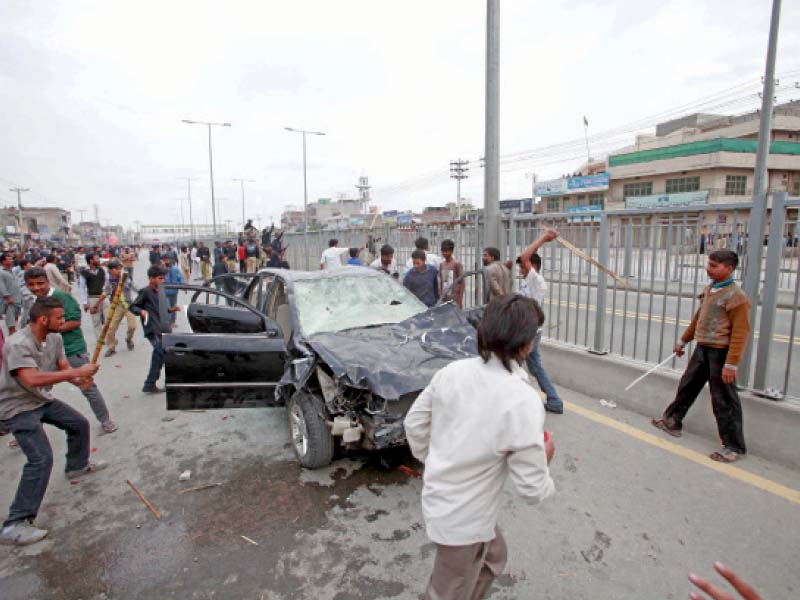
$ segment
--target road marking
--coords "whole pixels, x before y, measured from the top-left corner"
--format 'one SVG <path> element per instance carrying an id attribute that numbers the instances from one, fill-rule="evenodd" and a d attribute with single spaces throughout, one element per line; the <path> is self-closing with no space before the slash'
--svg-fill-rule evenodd
<path id="1" fill-rule="evenodd" d="M 564 401 L 564 405 L 567 409 L 579 415 L 622 432 L 648 444 L 655 446 L 700 465 L 716 471 L 731 478 L 735 479 L 794 503 L 800 505 L 800 491 L 746 471 L 732 464 L 720 463 L 712 460 L 704 454 L 684 447 L 662 438 L 573 403 Z"/>
<path id="2" fill-rule="evenodd" d="M 647 321 L 649 316 L 645 313 L 638 313 L 630 310 L 626 311 L 619 309 L 606 308 L 606 314 L 612 314 L 617 317 L 636 318 Z M 561 306 L 568 309 L 575 309 L 576 303 L 572 302 L 554 300 L 551 304 L 554 306 Z M 790 340 L 790 335 L 774 333 L 771 340 L 788 344 Z M 578 303 L 578 310 L 587 310 L 587 305 L 590 312 L 596 312 L 596 305 L 582 303 Z M 664 325 L 674 325 L 676 321 L 673 317 L 666 316 L 663 320 Z M 661 323 L 662 319 L 659 315 L 653 314 L 650 319 L 656 323 Z M 682 319 L 677 322 L 683 327 L 687 327 L 691 324 L 689 320 Z M 796 337 L 793 342 L 794 345 L 800 346 L 800 337 Z M 757 331 L 754 336 L 755 340 L 759 338 L 759 334 Z"/>

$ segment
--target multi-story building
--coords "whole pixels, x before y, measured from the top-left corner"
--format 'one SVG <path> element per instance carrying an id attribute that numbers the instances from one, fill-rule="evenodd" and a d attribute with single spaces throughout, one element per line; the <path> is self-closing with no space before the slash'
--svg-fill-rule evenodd
<path id="1" fill-rule="evenodd" d="M 606 161 L 591 161 L 584 165 L 578 172 L 555 179 L 539 181 L 534 184 L 534 195 L 543 199 L 535 206 L 535 212 L 569 212 L 580 213 L 603 210 L 606 206 L 606 198 L 609 187 L 609 175 L 606 169 Z"/>
<path id="2" fill-rule="evenodd" d="M 760 115 L 754 112 L 734 117 L 702 114 L 695 114 L 658 125 L 655 135 L 638 136 L 635 145 L 616 152 L 608 157 L 609 187 L 605 208 L 654 208 L 664 206 L 685 206 L 689 211 L 693 205 L 747 202 L 751 201 Z M 768 158 L 768 192 L 785 191 L 792 195 L 800 195 L 800 101 L 775 106 L 772 126 L 770 154 Z M 706 217 L 722 224 L 731 217 L 724 212 L 717 212 Z"/>
<path id="3" fill-rule="evenodd" d="M 215 236 L 213 224 L 193 224 L 193 232 L 188 224 L 143 224 L 139 226 L 137 239 L 143 243 L 173 243 L 177 241 L 205 240 L 223 240 L 230 239 L 236 241 L 238 233 L 228 222 L 224 223 L 217 223 Z"/>
<path id="4" fill-rule="evenodd" d="M 55 207 L 28 207 L 22 206 L 22 217 L 21 221 L 19 207 L 8 207 L 0 209 L 0 226 L 4 235 L 9 238 L 19 239 L 20 234 L 33 241 L 53 241 L 63 243 L 69 238 L 71 225 L 70 212 L 64 209 Z"/>

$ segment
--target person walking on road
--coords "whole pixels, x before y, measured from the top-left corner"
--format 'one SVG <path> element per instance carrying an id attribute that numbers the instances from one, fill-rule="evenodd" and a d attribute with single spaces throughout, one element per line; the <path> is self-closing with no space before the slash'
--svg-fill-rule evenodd
<path id="1" fill-rule="evenodd" d="M 166 271 L 164 282 L 166 284 L 184 284 L 186 283 L 178 267 L 166 256 L 163 260 L 163 265 Z M 166 289 L 165 293 L 168 303 L 170 309 L 177 305 L 179 289 Z M 176 320 L 176 312 L 170 311 L 170 324 L 174 327 Z M 213 269 L 212 274 L 213 277 Z"/>
<path id="2" fill-rule="evenodd" d="M 541 258 L 536 251 L 544 244 L 558 237 L 558 233 L 553 230 L 548 230 L 525 249 L 517 260 L 524 280 L 519 293 L 535 301 L 543 308 L 547 288 L 547 284 L 541 273 Z M 537 381 L 539 386 L 546 396 L 545 409 L 549 412 L 563 414 L 563 402 L 545 370 L 540 353 L 541 329 L 537 335 L 526 363 L 529 371 Z"/>
<path id="3" fill-rule="evenodd" d="M 460 309 L 463 303 L 464 285 L 463 281 L 455 283 L 464 273 L 464 268 L 461 262 L 454 259 L 455 244 L 452 240 L 446 239 L 441 244 L 442 261 L 439 267 L 439 281 L 438 283 L 441 297 L 446 300 L 453 300 Z"/>
<path id="4" fill-rule="evenodd" d="M 32 267 L 25 272 L 25 281 L 34 298 L 53 297 L 59 301 L 64 311 L 64 321 L 59 331 L 62 335 L 63 346 L 67 360 L 72 367 L 77 368 L 89 362 L 89 358 L 86 342 L 81 329 L 81 322 L 82 316 L 80 307 L 71 294 L 50 287 L 49 282 L 46 275 L 41 267 Z M 94 382 L 82 389 L 83 393 L 89 404 L 91 409 L 105 433 L 112 433 L 118 429 L 117 424 L 111 419 L 108 408 L 103 396 Z M 30 319 L 30 309 L 26 309 L 23 313 L 21 323 L 27 324 Z"/>
<path id="5" fill-rule="evenodd" d="M 8 340 L 4 348 L 0 381 L 0 428 L 11 432 L 27 460 L 14 498 L 0 534 L 0 543 L 19 546 L 33 544 L 45 538 L 49 532 L 33 525 L 47 489 L 53 464 L 53 453 L 43 425 L 50 424 L 67 433 L 66 479 L 73 480 L 95 473 L 109 466 L 105 461 L 90 462 L 90 430 L 88 422 L 79 412 L 52 396 L 50 390 L 54 384 L 69 382 L 81 388 L 91 385 L 93 376 L 98 372 L 98 366 L 86 363 L 77 368 L 71 367 L 65 355 L 62 336 L 58 334 L 64 323 L 64 311 L 58 299 L 53 297 L 39 297 L 30 310 L 30 325 Z"/>
<path id="6" fill-rule="evenodd" d="M 741 403 L 736 386 L 737 368 L 746 347 L 750 329 L 749 317 L 750 301 L 734 280 L 733 274 L 738 264 L 738 256 L 732 250 L 716 250 L 707 256 L 707 274 L 712 280 L 701 296 L 700 305 L 687 329 L 674 349 L 675 354 L 682 357 L 686 343 L 696 340 L 697 344 L 685 372 L 680 381 L 674 401 L 667 407 L 661 418 L 651 420 L 654 426 L 676 437 L 681 437 L 683 420 L 707 381 L 710 388 L 712 405 L 723 449 L 710 455 L 713 460 L 721 462 L 734 462 L 746 454 Z"/>
<path id="7" fill-rule="evenodd" d="M 17 279 L 12 270 L 14 263 L 14 252 L 3 252 L 0 256 L 0 313 L 5 319 L 9 335 L 13 335 L 17 329 L 17 325 L 22 305 L 22 291 Z"/>
<path id="8" fill-rule="evenodd" d="M 162 334 L 170 332 L 169 314 L 181 310 L 179 305 L 170 308 L 166 304 L 166 297 L 163 304 L 159 297 L 161 290 L 159 289 L 164 283 L 166 271 L 161 265 L 153 265 L 148 270 L 149 285 L 141 289 L 138 296 L 131 306 L 131 312 L 142 319 L 145 336 L 153 347 L 150 367 L 142 391 L 151 394 L 162 393 L 166 390 L 156 385 L 164 362 L 164 352 L 162 344 Z"/>
<path id="9" fill-rule="evenodd" d="M 47 275 L 51 288 L 58 289 L 67 293 L 71 293 L 71 286 L 58 267 L 56 263 L 57 258 L 55 254 L 52 253 L 46 256 L 46 264 L 44 265 L 44 269 Z"/>
<path id="10" fill-rule="evenodd" d="M 107 306 L 106 298 L 102 296 L 106 278 L 106 272 L 100 265 L 100 255 L 94 252 L 86 253 L 86 258 L 88 266 L 79 272 L 78 287 L 79 298 L 84 311 L 90 314 L 95 335 L 95 339 L 99 339 L 104 325 L 104 317 Z"/>
<path id="11" fill-rule="evenodd" d="M 540 402 L 530 402 L 531 390 L 522 364 L 529 353 L 544 317 L 536 303 L 519 295 L 506 295 L 490 302 L 478 327 L 477 343 L 480 356 L 456 361 L 438 371 L 410 408 L 404 422 L 407 439 L 413 455 L 425 464 L 422 494 L 422 510 L 428 536 L 436 548 L 433 570 L 422 598 L 429 600 L 476 600 L 485 597 L 495 577 L 504 570 L 507 560 L 507 546 L 497 523 L 505 482 L 510 479 L 519 494 L 532 505 L 552 495 L 555 489 L 548 467 L 554 453 L 553 441 L 544 430 L 545 412 Z"/>
<path id="12" fill-rule="evenodd" d="M 111 320 L 105 339 L 106 351 L 104 356 L 109 357 L 115 354 L 117 342 L 116 333 L 123 318 L 127 323 L 126 344 L 128 350 L 134 350 L 133 338 L 135 334 L 137 322 L 136 318 L 129 310 L 132 300 L 133 286 L 132 277 L 128 275 L 122 289 L 118 305 Z M 113 298 L 120 281 L 123 272 L 122 263 L 113 258 L 107 265 L 108 277 L 104 291 L 108 298 Z"/>

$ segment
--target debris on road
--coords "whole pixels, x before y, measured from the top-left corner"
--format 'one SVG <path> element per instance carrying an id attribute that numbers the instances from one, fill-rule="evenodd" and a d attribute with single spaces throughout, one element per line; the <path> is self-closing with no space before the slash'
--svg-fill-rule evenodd
<path id="1" fill-rule="evenodd" d="M 187 471 L 182 472 L 179 477 L 179 481 L 188 481 L 191 477 L 191 471 L 189 470 L 185 470 Z"/>
<path id="2" fill-rule="evenodd" d="M 181 410 L 181 412 L 192 413 L 204 413 L 207 411 L 204 409 L 183 409 L 185 410 Z"/>
<path id="3" fill-rule="evenodd" d="M 599 402 L 601 406 L 609 408 L 616 408 L 617 406 L 616 402 L 612 401 L 608 401 L 602 398 Z"/>
<path id="4" fill-rule="evenodd" d="M 128 484 L 134 492 L 147 507 L 158 520 L 161 520 L 161 514 L 143 494 L 139 490 L 133 483 L 131 480 L 126 480 Z"/>
<path id="5" fill-rule="evenodd" d="M 259 546 L 259 544 L 247 536 L 241 535 L 240 537 L 249 543 L 255 546 Z"/>
<path id="6" fill-rule="evenodd" d="M 175 420 L 175 417 L 173 416 L 168 415 L 161 418 L 162 423 L 163 422 L 169 422 Z"/>
<path id="7" fill-rule="evenodd" d="M 223 483 L 209 483 L 211 484 L 206 484 L 190 488 L 183 489 L 178 491 L 179 494 L 183 494 L 189 492 L 198 491 L 221 486 Z"/>
<path id="8" fill-rule="evenodd" d="M 421 473 L 411 468 L 401 464 L 398 468 L 399 470 L 408 475 L 415 478 L 420 479 L 423 477 Z"/>

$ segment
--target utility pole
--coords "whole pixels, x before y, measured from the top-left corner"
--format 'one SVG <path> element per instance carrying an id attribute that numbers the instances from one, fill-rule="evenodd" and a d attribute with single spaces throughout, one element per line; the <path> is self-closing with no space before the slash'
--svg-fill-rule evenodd
<path id="1" fill-rule="evenodd" d="M 773 105 L 775 88 L 775 69 L 781 0 L 773 0 L 765 73 L 763 82 L 762 105 L 760 115 L 760 121 L 749 228 L 746 270 L 743 291 L 751 299 L 750 324 L 756 324 L 762 261 L 764 232 L 766 217 L 768 182 L 767 162 L 770 148 Z M 751 327 L 748 343 L 739 366 L 737 379 L 742 386 L 749 382 L 749 375 L 754 337 L 754 327 Z"/>
<path id="2" fill-rule="evenodd" d="M 530 177 L 532 181 L 532 185 L 531 189 L 532 193 L 531 196 L 532 204 L 532 208 L 535 201 L 535 186 L 537 182 L 537 174 L 535 173 L 526 173 L 526 177 Z"/>
<path id="3" fill-rule="evenodd" d="M 487 0 L 487 28 L 486 47 L 485 136 L 484 217 L 484 245 L 497 247 L 499 243 L 499 91 L 500 18 L 500 0 Z"/>
<path id="4" fill-rule="evenodd" d="M 27 188 L 16 187 L 9 190 L 13 192 L 16 192 L 18 201 L 18 231 L 20 238 L 21 243 L 24 243 L 23 222 L 22 207 L 21 196 L 23 192 L 31 191 Z"/>
<path id="5" fill-rule="evenodd" d="M 583 119 L 584 125 L 585 140 L 587 153 L 587 169 L 591 162 L 591 156 L 589 143 L 588 136 L 588 125 L 589 125 L 587 117 L 584 115 Z"/>
<path id="6" fill-rule="evenodd" d="M 307 206 L 308 202 L 307 185 L 307 172 L 306 149 L 306 136 L 311 135 L 322 136 L 327 135 L 323 132 L 305 130 L 288 127 L 283 127 L 286 131 L 298 133 L 302 134 L 303 166 L 304 213 L 303 228 L 303 239 L 305 268 L 310 269 L 310 261 L 308 241 L 308 210 Z"/>
<path id="7" fill-rule="evenodd" d="M 468 167 L 469 161 L 462 159 L 458 159 L 450 162 L 450 177 L 456 180 L 457 184 L 457 200 L 456 204 L 457 212 L 457 241 L 460 248 L 461 240 L 461 222 L 462 218 L 461 211 L 461 180 L 468 178 L 469 167 Z"/>
<path id="8" fill-rule="evenodd" d="M 255 182 L 255 180 L 246 179 L 240 178 L 233 178 L 232 181 L 236 181 L 240 182 L 241 186 L 242 210 L 242 231 L 244 231 L 245 223 L 246 223 L 245 216 L 245 197 L 244 182 Z"/>

